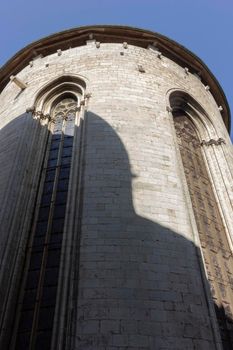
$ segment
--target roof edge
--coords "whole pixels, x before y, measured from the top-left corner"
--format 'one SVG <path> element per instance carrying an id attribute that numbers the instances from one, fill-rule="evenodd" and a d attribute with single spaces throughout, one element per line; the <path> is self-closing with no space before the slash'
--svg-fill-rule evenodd
<path id="1" fill-rule="evenodd" d="M 228 131 L 230 131 L 230 127 L 231 115 L 229 105 L 223 90 L 216 78 L 203 61 L 197 56 L 189 50 L 175 41 L 158 33 L 151 31 L 127 26 L 117 25 L 93 25 L 91 26 L 84 26 L 70 29 L 47 36 L 28 45 L 19 51 L 0 68 L 0 93 L 7 84 L 11 75 L 15 75 L 28 65 L 30 60 L 41 54 L 45 56 L 54 52 L 58 49 L 67 49 L 70 47 L 81 46 L 86 44 L 90 34 L 100 42 L 121 42 L 126 41 L 131 44 L 146 48 L 150 44 L 155 42 L 164 55 L 169 57 L 180 65 L 189 68 L 190 72 L 200 75 L 204 84 L 209 86 L 217 104 L 223 108 L 221 114 Z"/>

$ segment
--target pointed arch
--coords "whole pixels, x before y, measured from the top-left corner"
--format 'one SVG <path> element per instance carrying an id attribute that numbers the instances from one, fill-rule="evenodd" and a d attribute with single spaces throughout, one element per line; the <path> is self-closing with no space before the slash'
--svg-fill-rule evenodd
<path id="1" fill-rule="evenodd" d="M 39 112 L 45 115 L 50 114 L 55 102 L 58 98 L 62 98 L 62 96 L 66 94 L 72 96 L 80 103 L 80 100 L 84 98 L 85 94 L 86 87 L 86 83 L 84 79 L 78 76 L 72 75 L 63 75 L 55 79 L 54 79 L 41 88 L 37 94 L 34 100 L 34 106 L 35 112 Z"/>
<path id="2" fill-rule="evenodd" d="M 198 102 L 185 92 L 179 91 L 174 91 L 169 98 L 176 136 L 188 189 L 198 233 L 206 271 L 211 290 L 212 298 L 214 302 L 218 324 L 224 348 L 230 348 L 231 342 L 231 334 L 228 325 L 229 316 L 233 314 L 233 290 L 231 280 L 233 273 L 233 260 L 230 240 L 226 229 L 216 193 L 206 158 L 202 148 L 206 145 L 203 140 L 203 136 L 208 135 L 216 135 L 216 131 L 208 115 Z M 213 140 L 214 146 L 222 143 L 218 141 Z"/>
<path id="3" fill-rule="evenodd" d="M 65 245 L 66 237 L 65 225 L 69 204 L 69 187 L 71 182 L 72 164 L 77 152 L 75 152 L 75 133 L 79 111 L 85 92 L 85 82 L 78 77 L 62 76 L 47 84 L 38 93 L 35 99 L 34 115 L 43 120 L 45 127 L 41 135 L 41 142 L 43 143 L 42 160 L 38 171 L 40 175 L 32 221 L 29 234 L 29 238 L 25 253 L 25 262 L 15 318 L 14 330 L 12 340 L 13 349 L 32 348 L 39 348 L 41 343 L 47 348 L 51 347 L 54 326 L 56 322 L 55 312 L 58 306 L 59 285 L 63 282 L 59 279 L 62 263 L 62 251 Z"/>

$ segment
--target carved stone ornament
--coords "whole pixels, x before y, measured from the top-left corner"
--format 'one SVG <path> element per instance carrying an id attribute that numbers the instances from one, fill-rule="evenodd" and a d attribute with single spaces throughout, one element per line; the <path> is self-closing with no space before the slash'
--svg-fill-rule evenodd
<path id="1" fill-rule="evenodd" d="M 220 138 L 216 140 L 212 139 L 211 139 L 208 141 L 202 140 L 201 142 L 201 146 L 202 146 L 206 145 L 204 146 L 217 145 L 226 144 L 225 140 L 222 138 Z"/>
<path id="2" fill-rule="evenodd" d="M 41 120 L 50 119 L 50 115 L 48 114 L 45 115 L 42 111 L 36 111 L 34 114 L 36 118 L 40 119 Z"/>
<path id="3" fill-rule="evenodd" d="M 84 99 L 85 98 L 89 99 L 92 95 L 91 93 L 87 93 L 84 95 Z"/>
<path id="4" fill-rule="evenodd" d="M 34 113 L 35 109 L 35 107 L 34 106 L 30 106 L 32 107 L 28 107 L 26 110 L 26 113 Z"/>

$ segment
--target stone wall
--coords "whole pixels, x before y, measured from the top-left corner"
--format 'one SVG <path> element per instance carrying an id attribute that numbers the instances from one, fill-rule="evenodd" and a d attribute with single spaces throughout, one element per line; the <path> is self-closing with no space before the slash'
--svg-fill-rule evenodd
<path id="1" fill-rule="evenodd" d="M 208 115 L 209 121 L 204 120 L 204 124 L 212 123 L 214 127 L 202 131 L 207 141 L 212 138 L 224 138 L 225 144 L 208 147 L 204 150 L 227 232 L 233 232 L 232 199 L 232 147 L 218 107 L 210 91 L 206 89 L 200 78 L 186 71 L 176 63 L 165 57 L 158 57 L 157 51 L 129 45 L 125 49 L 121 43 L 101 43 L 99 48 L 94 40 L 89 40 L 86 45 L 36 59 L 19 73 L 18 77 L 28 85 L 23 92 L 11 81 L 0 94 L 0 161 L 1 245 L 2 274 L 1 290 L 3 324 L 6 325 L 14 303 L 29 230 L 44 147 L 46 126 L 25 110 L 34 105 L 35 97 L 44 86 L 59 76 L 66 75 L 78 76 L 86 82 L 86 92 L 91 94 L 83 114 L 82 131 L 82 143 L 77 142 L 75 153 L 82 152 L 81 162 L 73 167 L 81 179 L 78 185 L 74 176 L 70 187 L 74 205 L 78 210 L 68 217 L 76 222 L 72 225 L 73 244 L 69 242 L 71 250 L 69 261 L 71 267 L 70 278 L 65 280 L 68 296 L 66 312 L 57 316 L 58 327 L 53 326 L 58 335 L 58 343 L 63 344 L 65 338 L 69 349 L 208 349 L 221 348 L 214 315 L 200 250 L 199 241 L 181 162 L 171 114 L 169 110 L 169 94 L 175 90 L 187 92 L 201 105 Z M 11 330 L 5 326 L 3 339 L 7 339 Z M 72 187 L 77 187 L 79 195 L 72 193 Z M 59 346 L 54 339 L 54 348 L 58 350 Z M 82 125 L 77 120 L 77 129 Z M 61 272 L 61 291 L 63 277 Z"/>

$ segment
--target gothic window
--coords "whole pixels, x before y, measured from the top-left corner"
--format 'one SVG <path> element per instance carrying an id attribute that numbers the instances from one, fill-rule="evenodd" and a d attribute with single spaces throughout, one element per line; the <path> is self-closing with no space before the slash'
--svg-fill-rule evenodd
<path id="1" fill-rule="evenodd" d="M 215 306 L 218 323 L 224 349 L 230 349 L 232 342 L 231 327 L 233 311 L 233 302 L 232 298 L 233 294 L 232 278 L 233 272 L 233 259 L 227 236 L 217 203 L 202 150 L 202 146 L 197 133 L 195 126 L 190 118 L 184 110 L 176 110 L 173 114 L 175 128 L 184 170 L 197 226 L 209 282 Z"/>
<path id="2" fill-rule="evenodd" d="M 39 188 L 41 189 L 38 196 L 36 209 L 31 231 L 32 241 L 28 246 L 26 256 L 30 257 L 27 263 L 24 271 L 25 281 L 22 292 L 21 302 L 18 306 L 18 321 L 16 327 L 16 338 L 15 349 L 50 349 L 56 300 L 63 234 L 70 173 L 73 148 L 74 131 L 77 102 L 76 98 L 71 95 L 63 95 L 55 105 L 51 114 L 52 118 L 49 127 L 49 134 L 45 154 Z"/>

